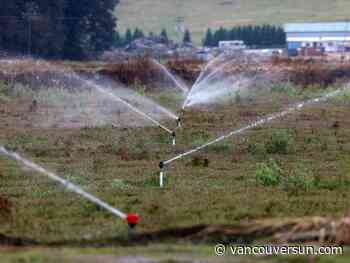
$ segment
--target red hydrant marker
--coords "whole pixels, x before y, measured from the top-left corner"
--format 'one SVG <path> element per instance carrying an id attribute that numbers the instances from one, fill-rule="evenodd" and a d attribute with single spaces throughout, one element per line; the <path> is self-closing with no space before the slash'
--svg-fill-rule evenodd
<path id="1" fill-rule="evenodd" d="M 139 223 L 140 219 L 139 215 L 137 214 L 133 214 L 131 213 L 127 215 L 127 221 L 130 227 L 133 228 Z"/>

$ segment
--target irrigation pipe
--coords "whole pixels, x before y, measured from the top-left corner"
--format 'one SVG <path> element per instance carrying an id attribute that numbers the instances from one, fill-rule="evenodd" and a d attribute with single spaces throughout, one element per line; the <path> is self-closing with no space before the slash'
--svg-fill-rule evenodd
<path id="1" fill-rule="evenodd" d="M 320 97 L 303 102 L 297 104 L 279 113 L 276 113 L 259 120 L 252 123 L 247 126 L 231 132 L 205 144 L 196 148 L 181 154 L 170 159 L 165 161 L 160 162 L 159 166 L 160 170 L 160 176 L 161 188 L 163 184 L 164 171 L 165 167 L 178 160 L 182 159 L 187 156 L 191 155 L 200 151 L 208 147 L 221 141 L 231 137 L 242 133 L 246 131 L 271 122 L 277 119 L 279 119 L 294 112 L 302 109 L 307 106 L 317 103 L 325 101 L 336 96 L 345 91 L 345 87 L 332 92 Z"/>
<path id="2" fill-rule="evenodd" d="M 57 182 L 63 185 L 67 189 L 75 193 L 84 197 L 84 198 L 101 207 L 123 220 L 127 220 L 129 226 L 134 227 L 138 223 L 139 219 L 138 215 L 134 214 L 126 214 L 115 208 L 103 201 L 89 193 L 83 190 L 76 185 L 60 177 L 38 165 L 22 157 L 18 153 L 8 151 L 4 147 L 0 145 L 0 154 L 2 154 L 17 161 L 30 169 L 45 175 L 52 180 Z"/>

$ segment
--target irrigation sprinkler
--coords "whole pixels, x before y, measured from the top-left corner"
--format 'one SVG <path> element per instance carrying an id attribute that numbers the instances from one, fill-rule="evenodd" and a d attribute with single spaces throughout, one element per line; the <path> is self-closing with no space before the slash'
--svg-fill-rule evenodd
<path id="1" fill-rule="evenodd" d="M 163 161 L 159 163 L 160 173 L 159 181 L 160 183 L 160 187 L 162 188 L 164 184 L 164 171 L 165 165 Z"/>
<path id="2" fill-rule="evenodd" d="M 5 147 L 0 145 L 0 153 L 10 158 L 15 160 L 23 165 L 28 168 L 39 173 L 46 175 L 50 179 L 59 183 L 63 185 L 63 187 L 83 197 L 93 203 L 108 211 L 114 215 L 118 217 L 127 222 L 130 229 L 134 229 L 138 223 L 139 223 L 140 219 L 139 215 L 131 213 L 127 214 L 122 212 L 96 197 L 77 186 L 69 181 L 62 178 L 40 166 L 22 157 L 18 154 L 14 152 L 11 152 L 5 149 Z"/>
<path id="3" fill-rule="evenodd" d="M 175 146 L 176 144 L 176 133 L 174 130 L 172 133 L 172 145 Z"/>
<path id="4" fill-rule="evenodd" d="M 178 117 L 177 120 L 177 127 L 180 128 L 182 127 L 182 122 L 181 117 Z"/>
<path id="5" fill-rule="evenodd" d="M 188 156 L 196 153 L 212 145 L 222 141 L 233 136 L 240 134 L 246 131 L 263 125 L 271 122 L 275 120 L 280 119 L 290 114 L 300 110 L 307 106 L 325 101 L 338 95 L 345 91 L 348 87 L 342 88 L 329 93 L 321 97 L 298 103 L 292 106 L 281 112 L 276 113 L 265 117 L 250 124 L 242 128 L 233 131 L 216 139 L 191 150 L 178 155 L 170 159 L 165 161 L 161 161 L 159 165 L 160 171 L 160 186 L 163 187 L 163 181 L 164 171 L 167 166 L 176 161 L 184 158 Z"/>

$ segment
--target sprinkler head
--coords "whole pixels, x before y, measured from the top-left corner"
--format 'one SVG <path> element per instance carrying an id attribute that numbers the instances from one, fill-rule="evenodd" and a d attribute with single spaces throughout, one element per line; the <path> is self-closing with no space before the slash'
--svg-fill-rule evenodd
<path id="1" fill-rule="evenodd" d="M 182 125 L 181 124 L 181 120 L 180 116 L 177 120 L 177 125 L 179 129 Z"/>
<path id="2" fill-rule="evenodd" d="M 176 144 L 176 132 L 174 131 L 172 132 L 173 142 L 172 143 L 174 147 Z"/>
<path id="3" fill-rule="evenodd" d="M 162 161 L 159 163 L 159 167 L 161 170 L 164 169 L 165 165 L 163 161 Z"/>
<path id="4" fill-rule="evenodd" d="M 139 215 L 138 214 L 134 214 L 130 213 L 131 214 L 128 214 L 126 219 L 130 228 L 132 229 L 136 227 L 135 226 L 139 223 L 140 219 Z"/>

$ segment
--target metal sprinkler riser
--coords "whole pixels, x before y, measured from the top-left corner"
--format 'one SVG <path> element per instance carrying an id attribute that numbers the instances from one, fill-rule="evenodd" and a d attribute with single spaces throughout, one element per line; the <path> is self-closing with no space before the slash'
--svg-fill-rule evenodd
<path id="1" fill-rule="evenodd" d="M 181 120 L 182 121 L 180 117 L 177 119 L 177 124 L 178 128 L 181 128 L 182 126 Z"/>
<path id="2" fill-rule="evenodd" d="M 172 133 L 172 145 L 175 146 L 176 144 L 176 133 L 174 130 Z"/>
<path id="3" fill-rule="evenodd" d="M 163 161 L 162 160 L 159 164 L 160 172 L 159 183 L 160 181 L 160 187 L 162 188 L 164 184 L 164 171 L 165 165 Z"/>

